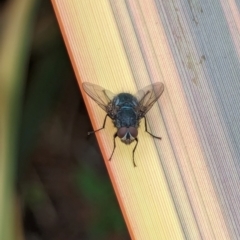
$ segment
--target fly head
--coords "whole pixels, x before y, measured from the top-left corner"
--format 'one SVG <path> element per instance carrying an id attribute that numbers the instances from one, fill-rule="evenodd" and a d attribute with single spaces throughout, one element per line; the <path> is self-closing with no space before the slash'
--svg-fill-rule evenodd
<path id="1" fill-rule="evenodd" d="M 119 128 L 117 132 L 117 136 L 121 139 L 121 141 L 125 143 L 125 144 L 129 144 L 135 140 L 138 134 L 138 132 L 137 128 L 133 127 L 123 127 Z"/>

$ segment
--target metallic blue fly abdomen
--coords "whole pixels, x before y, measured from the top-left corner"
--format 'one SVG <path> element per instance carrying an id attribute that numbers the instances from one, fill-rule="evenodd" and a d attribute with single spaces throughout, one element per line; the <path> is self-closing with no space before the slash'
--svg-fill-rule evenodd
<path id="1" fill-rule="evenodd" d="M 113 120 L 114 125 L 116 128 L 127 127 L 134 126 L 132 127 L 137 127 L 138 125 L 137 121 L 137 117 L 135 109 L 137 105 L 137 99 L 132 95 L 128 93 L 120 93 L 113 99 L 112 104 L 115 105 L 118 110 L 116 114 L 116 118 L 114 119 Z"/>

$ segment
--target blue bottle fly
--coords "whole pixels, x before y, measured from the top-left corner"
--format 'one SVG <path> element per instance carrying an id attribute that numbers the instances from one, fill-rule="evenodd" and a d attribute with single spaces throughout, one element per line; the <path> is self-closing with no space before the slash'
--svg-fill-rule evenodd
<path id="1" fill-rule="evenodd" d="M 109 160 L 112 158 L 114 151 L 116 147 L 116 137 L 119 137 L 124 144 L 129 144 L 135 141 L 136 143 L 133 149 L 133 155 L 132 153 L 134 167 L 136 167 L 134 156 L 135 151 L 138 144 L 138 130 L 139 124 L 141 119 L 144 118 L 145 122 L 145 131 L 153 137 L 158 139 L 162 139 L 154 135 L 148 131 L 147 126 L 145 115 L 151 108 L 164 91 L 164 87 L 163 83 L 158 82 L 147 86 L 139 91 L 134 95 L 128 93 L 124 93 L 114 94 L 112 92 L 92 83 L 84 82 L 82 86 L 85 92 L 107 113 L 104 119 L 103 126 L 96 130 L 88 133 L 88 135 L 92 134 L 105 128 L 106 121 L 107 117 L 111 118 L 115 127 L 117 128 L 117 132 L 113 135 L 114 145 L 113 150 Z"/>

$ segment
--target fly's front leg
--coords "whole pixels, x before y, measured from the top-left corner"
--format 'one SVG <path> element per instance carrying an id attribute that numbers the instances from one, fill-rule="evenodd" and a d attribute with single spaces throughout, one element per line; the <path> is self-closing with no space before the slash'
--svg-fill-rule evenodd
<path id="1" fill-rule="evenodd" d="M 117 132 L 116 132 L 113 137 L 115 138 L 113 138 L 114 142 L 114 147 L 111 155 L 109 159 L 109 161 L 110 161 L 112 157 L 116 147 L 116 142 Z"/>
<path id="2" fill-rule="evenodd" d="M 144 115 L 145 125 L 145 131 L 153 137 L 161 140 L 161 137 L 156 136 L 149 132 L 147 129 L 146 117 Z"/>
<path id="3" fill-rule="evenodd" d="M 138 144 L 138 138 L 135 138 L 136 143 L 134 148 L 133 151 L 133 164 L 135 168 L 136 166 L 134 156 L 135 151 Z"/>
<path id="4" fill-rule="evenodd" d="M 96 130 L 88 132 L 88 136 L 89 135 L 93 133 L 95 133 L 105 128 L 106 120 L 108 116 L 108 114 L 107 114 L 104 119 L 103 126 L 100 128 Z"/>

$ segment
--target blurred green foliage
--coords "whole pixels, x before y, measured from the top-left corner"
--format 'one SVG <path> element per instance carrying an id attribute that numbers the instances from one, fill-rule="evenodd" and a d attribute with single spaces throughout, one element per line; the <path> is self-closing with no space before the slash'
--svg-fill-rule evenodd
<path id="1" fill-rule="evenodd" d="M 80 166 L 74 174 L 74 181 L 77 185 L 79 189 L 84 200 L 90 204 L 93 210 L 96 215 L 91 219 L 91 223 L 89 225 L 90 239 L 106 239 L 110 231 L 120 234 L 126 231 L 125 224 L 123 220 L 119 215 L 119 210 L 115 198 L 113 190 L 108 178 L 100 174 L 92 168 L 86 164 L 82 164 L 80 169 Z"/>

